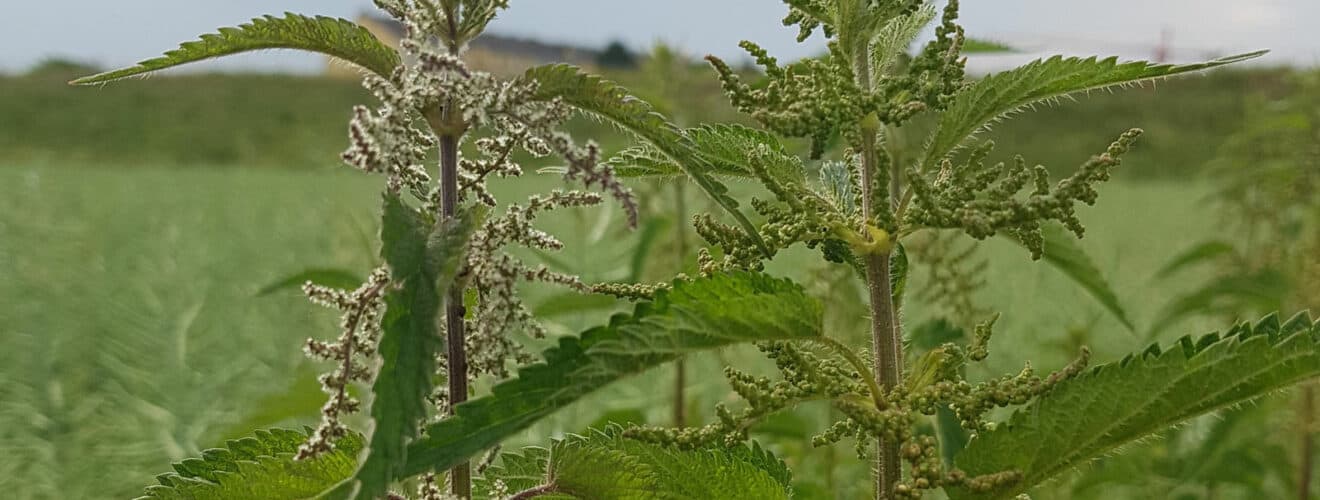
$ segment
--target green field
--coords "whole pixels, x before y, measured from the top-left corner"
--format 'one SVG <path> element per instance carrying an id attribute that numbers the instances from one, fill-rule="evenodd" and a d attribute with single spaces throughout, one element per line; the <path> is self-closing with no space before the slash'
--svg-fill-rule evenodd
<path id="1" fill-rule="evenodd" d="M 299 346 L 305 337 L 332 335 L 334 314 L 306 303 L 294 292 L 255 297 L 261 286 L 305 265 L 370 268 L 363 233 L 373 227 L 375 179 L 353 173 L 204 168 L 115 170 L 8 166 L 0 169 L 0 331 L 0 392 L 1 475 L 4 491 L 20 492 L 16 498 L 84 498 L 129 496 L 169 464 L 252 427 L 314 421 L 320 402 L 312 367 L 303 361 Z M 1069 329 L 1093 328 L 1100 359 L 1109 359 L 1143 345 L 1047 265 L 1029 265 L 1026 253 L 1011 243 L 992 242 L 984 249 L 993 266 L 983 301 L 1006 314 L 990 367 L 1008 372 L 1029 356 L 1042 366 L 1059 366 L 1072 354 L 1066 350 L 1014 346 L 1064 343 Z M 1198 188 L 1166 183 L 1108 185 L 1099 208 L 1086 211 L 1091 237 L 1083 241 L 1118 290 L 1156 299 L 1170 284 L 1152 284 L 1148 277 L 1174 253 L 1212 230 L 1215 222 L 1198 216 Z M 585 427 L 606 408 L 655 408 L 651 418 L 663 419 L 665 394 L 639 380 L 634 387 L 620 387 L 548 425 L 571 431 Z M 1140 323 L 1152 316 L 1158 300 L 1132 300 L 1127 303 Z M 629 241 L 608 238 L 591 246 L 598 255 L 625 251 Z M 776 260 L 774 272 L 801 274 L 792 253 Z M 719 376 L 695 376 L 705 393 L 723 391 Z M 570 239 L 565 256 L 581 259 L 586 252 Z M 568 317 L 563 332 L 580 322 Z M 908 319 L 920 318 L 923 311 L 912 309 Z"/>
<path id="2" fill-rule="evenodd" d="M 57 76 L 0 78 L 0 332 L 0 490 L 9 498 L 123 498 L 133 495 L 174 462 L 254 428 L 312 423 L 323 400 L 314 378 L 323 368 L 303 360 L 302 340 L 335 334 L 335 313 L 312 306 L 291 290 L 258 297 L 263 285 L 306 267 L 342 267 L 364 272 L 375 265 L 373 244 L 379 179 L 336 166 L 349 106 L 363 97 L 355 84 L 283 77 L 163 78 L 144 84 L 68 90 Z M 1009 121 L 992 132 L 1005 154 L 1018 152 L 1063 172 L 1079 164 L 1129 126 L 1146 127 L 1149 134 L 1126 162 L 1116 182 L 1103 187 L 1100 206 L 1081 210 L 1089 232 L 1082 244 L 1109 278 L 1142 332 L 1128 332 L 1072 282 L 1007 240 L 985 242 L 977 254 L 991 263 L 987 287 L 976 297 L 990 309 L 1004 312 L 986 372 L 1015 372 L 1027 358 L 1046 371 L 1070 360 L 1078 340 L 1092 345 L 1100 362 L 1146 346 L 1145 330 L 1165 302 L 1195 281 L 1156 281 L 1151 277 L 1171 256 L 1212 235 L 1221 224 L 1204 200 L 1210 186 L 1198 174 L 1241 115 L 1247 89 L 1275 84 L 1277 73 L 1220 73 L 1113 96 L 1097 96 L 1039 111 L 1036 120 Z M 617 214 L 587 210 L 557 221 L 569 247 L 555 260 L 593 280 L 619 277 L 638 236 L 622 233 Z M 666 374 L 612 387 L 531 430 L 528 437 L 580 430 L 610 410 L 638 409 L 655 424 L 668 419 Z M 728 396 L 717 355 L 692 362 L 693 399 L 709 405 Z M 569 334 L 605 317 L 600 311 L 551 315 L 551 332 Z M 812 273 L 805 249 L 779 256 L 769 272 L 802 278 Z M 508 200 L 560 182 L 554 178 L 533 176 L 499 188 Z M 1166 339 L 1210 331 L 1209 322 L 1191 320 L 1159 336 Z M 557 296 L 551 290 L 533 289 L 533 304 L 549 312 Z M 647 188 L 642 203 L 667 207 L 669 191 Z M 916 325 L 932 313 L 913 304 L 904 311 L 908 324 Z M 605 133 L 600 125 L 582 125 L 579 134 Z M 691 207 L 705 203 L 689 189 Z M 910 287 L 923 288 L 919 271 Z"/>

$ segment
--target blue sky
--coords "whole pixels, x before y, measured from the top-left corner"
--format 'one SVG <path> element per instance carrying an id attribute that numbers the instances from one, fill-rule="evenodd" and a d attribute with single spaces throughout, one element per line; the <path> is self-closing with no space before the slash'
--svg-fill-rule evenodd
<path id="1" fill-rule="evenodd" d="M 1310 26 L 1320 19 L 1320 0 L 963 0 L 963 23 L 973 36 L 1001 40 L 1025 49 L 1024 59 L 1042 53 L 1113 54 L 1131 58 L 1149 58 L 1165 29 L 1172 34 L 1175 59 L 1195 59 L 1268 47 L 1275 51 L 1266 62 L 1320 66 L 1320 31 Z M 116 0 L 45 0 L 8 2 L 0 22 L 0 71 L 19 71 L 48 56 L 63 56 L 110 66 L 130 64 L 218 26 L 235 24 L 259 14 L 289 11 L 351 17 L 372 7 L 369 0 Z M 823 44 L 819 39 L 800 45 L 793 41 L 793 32 L 778 25 L 786 9 L 777 0 L 511 0 L 512 9 L 497 20 L 491 31 L 593 46 L 618 38 L 639 49 L 659 39 L 697 55 L 708 53 L 738 58 L 737 42 L 744 38 L 756 41 L 784 59 L 818 52 Z M 264 69 L 287 68 L 308 71 L 321 67 L 320 58 L 284 53 L 264 53 L 210 66 L 228 69 Z"/>

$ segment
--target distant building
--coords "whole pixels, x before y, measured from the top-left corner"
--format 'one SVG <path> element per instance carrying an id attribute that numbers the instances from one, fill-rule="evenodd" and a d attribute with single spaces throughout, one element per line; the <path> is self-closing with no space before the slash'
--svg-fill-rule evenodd
<path id="1" fill-rule="evenodd" d="M 465 60 L 473 69 L 503 76 L 511 76 L 520 74 L 529 67 L 558 62 L 567 63 L 593 70 L 600 55 L 599 51 L 571 46 L 545 43 L 533 40 L 508 37 L 485 33 L 473 41 L 464 55 Z M 362 14 L 355 20 L 388 45 L 397 48 L 405 28 L 395 20 L 370 14 Z M 327 64 L 326 75 L 338 78 L 358 78 L 357 70 L 350 65 L 332 58 Z"/>

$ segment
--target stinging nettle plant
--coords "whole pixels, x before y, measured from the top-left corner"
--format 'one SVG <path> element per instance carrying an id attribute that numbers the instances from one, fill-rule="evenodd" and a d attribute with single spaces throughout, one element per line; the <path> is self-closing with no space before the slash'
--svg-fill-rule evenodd
<path id="1" fill-rule="evenodd" d="M 343 311 L 339 337 L 306 342 L 306 352 L 335 366 L 321 380 L 329 397 L 319 427 L 305 431 L 266 430 L 180 463 L 145 492 L 149 498 L 405 498 L 391 488 L 416 487 L 416 498 L 642 498 L 785 498 L 795 494 L 788 466 L 748 436 L 762 419 L 814 400 L 832 406 L 840 418 L 812 439 L 818 447 L 853 439 L 859 458 L 873 462 L 875 498 L 917 498 L 940 488 L 951 498 L 1013 498 L 1042 481 L 1193 417 L 1249 400 L 1320 374 L 1320 327 L 1304 314 L 1285 321 L 1276 316 L 1163 348 L 1155 345 L 1118 362 L 1093 367 L 1085 349 L 1068 365 L 1041 376 L 1029 364 L 1021 372 L 978 382 L 966 379 L 965 365 L 986 359 L 996 316 L 984 318 L 967 343 L 949 342 L 921 351 L 906 344 L 901 312 L 908 265 L 903 243 L 919 233 L 945 229 L 978 239 L 1004 235 L 1064 271 L 1130 327 L 1114 293 L 1067 235 L 1082 236 L 1076 203 L 1090 204 L 1141 131 L 1126 131 L 1069 176 L 1056 181 L 1021 157 L 1000 164 L 988 161 L 994 144 L 974 141 L 975 133 L 1020 110 L 1090 90 L 1133 84 L 1251 59 L 1261 52 L 1181 66 L 1055 57 L 973 81 L 965 78 L 957 0 L 942 10 L 918 0 L 789 0 L 786 24 L 799 26 L 802 41 L 820 30 L 829 41 L 828 55 L 784 66 L 752 42 L 742 43 L 765 73 L 754 86 L 718 58 L 708 58 L 732 103 L 763 128 L 724 124 L 681 129 L 617 84 L 564 65 L 540 66 L 509 82 L 471 69 L 462 62 L 462 50 L 507 5 L 499 0 L 376 0 L 408 29 L 398 52 L 349 21 L 287 14 L 220 31 L 133 67 L 76 80 L 78 84 L 102 83 L 204 59 L 252 50 L 282 48 L 321 52 L 360 66 L 379 105 L 354 109 L 344 161 L 351 167 L 384 176 L 379 268 L 360 286 L 348 291 L 309 283 L 303 289 L 313 301 Z M 694 217 L 695 230 L 711 245 L 699 252 L 699 273 L 664 283 L 591 283 L 516 259 L 507 247 L 556 250 L 561 243 L 532 224 L 544 211 L 618 201 L 636 226 L 637 203 L 620 179 L 657 176 L 687 178 L 725 212 Z M 713 424 L 681 429 L 609 426 L 494 458 L 502 441 L 606 385 L 688 355 L 752 343 L 778 368 L 780 378 L 759 377 L 730 366 L 724 375 L 746 405 L 741 411 L 719 406 Z M 778 251 L 803 243 L 866 284 L 871 342 L 863 348 L 824 328 L 825 305 L 794 283 L 762 271 Z M 517 284 L 535 280 L 637 302 L 632 310 L 559 342 L 538 357 L 525 352 L 511 332 L 544 333 L 518 297 Z M 557 191 L 502 205 L 485 186 L 490 179 L 523 174 L 513 155 L 517 151 L 563 158 L 563 176 L 601 192 Z M 578 144 L 557 127 L 579 112 L 614 125 L 637 141 L 607 160 L 593 143 Z M 892 142 L 921 116 L 935 124 L 920 153 L 909 156 Z M 762 196 L 738 201 L 721 182 L 724 178 L 755 179 L 764 189 Z M 937 16 L 935 38 L 910 58 L 906 48 Z M 799 157 L 780 138 L 809 139 L 810 155 Z M 468 383 L 481 375 L 500 381 L 480 394 Z M 344 416 L 362 411 L 371 424 L 354 430 Z M 369 400 L 356 401 L 348 387 L 370 384 Z M 991 421 L 992 409 L 1018 408 L 1006 421 Z M 468 462 L 486 455 L 474 481 Z"/>

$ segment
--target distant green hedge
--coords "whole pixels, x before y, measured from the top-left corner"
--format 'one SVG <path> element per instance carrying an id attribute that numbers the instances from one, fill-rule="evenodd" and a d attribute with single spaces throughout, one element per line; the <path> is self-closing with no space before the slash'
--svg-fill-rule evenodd
<path id="1" fill-rule="evenodd" d="M 52 71 L 23 76 L 0 77 L 0 166 L 19 164 L 59 164 L 114 167 L 207 165 L 294 168 L 328 168 L 338 164 L 337 154 L 345 145 L 345 129 L 353 104 L 369 102 L 371 97 L 356 82 L 284 75 L 197 75 L 152 77 L 149 81 L 80 89 L 64 84 L 75 75 Z M 1096 128 L 1119 132 L 1133 126 L 1147 129 L 1147 135 L 1129 157 L 1122 177 L 1175 177 L 1196 171 L 1214 157 L 1221 141 L 1235 130 L 1243 115 L 1245 97 L 1254 92 L 1283 92 L 1282 71 L 1221 71 L 1202 78 L 1189 78 L 1111 95 L 1106 92 L 1038 111 L 1034 120 L 1009 120 L 985 136 L 996 140 L 1003 155 L 1022 153 L 1029 162 L 1043 164 L 1058 172 L 1070 171 L 1106 144 L 1094 142 Z M 620 74 L 615 76 L 643 95 L 652 94 L 656 82 Z M 581 122 L 579 133 L 598 137 L 610 133 L 606 127 Z M 724 100 L 719 96 L 688 96 L 704 106 Z M 1177 92 L 1162 92 L 1165 87 L 1178 87 Z M 713 84 L 707 92 L 719 92 Z"/>

